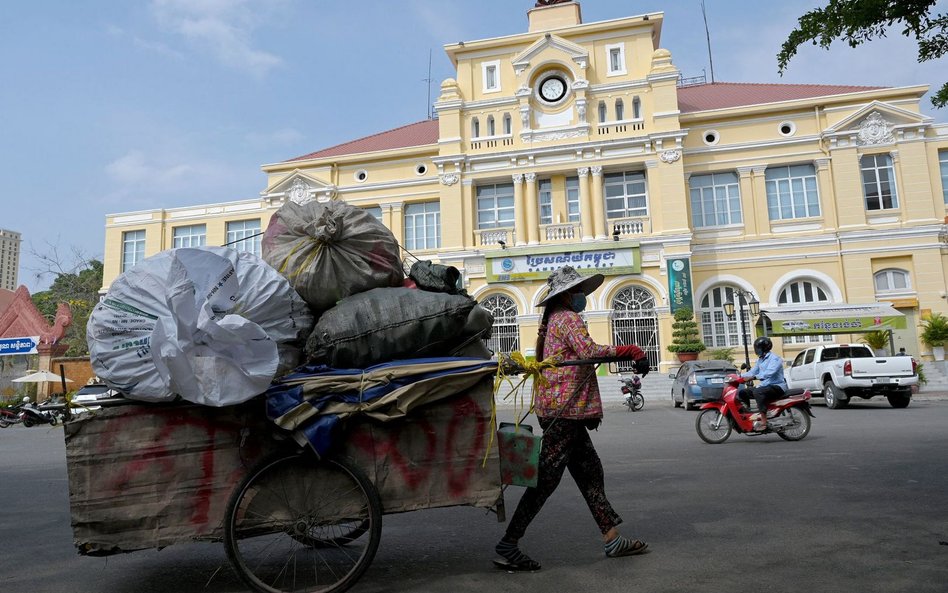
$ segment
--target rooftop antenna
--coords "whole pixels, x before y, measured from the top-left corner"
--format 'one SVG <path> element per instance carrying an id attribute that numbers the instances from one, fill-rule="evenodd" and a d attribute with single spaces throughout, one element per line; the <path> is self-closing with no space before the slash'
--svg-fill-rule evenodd
<path id="1" fill-rule="evenodd" d="M 701 11 L 703 16 L 707 42 L 709 58 L 711 78 L 711 82 L 713 85 L 714 81 L 713 58 L 712 56 L 710 36 L 704 0 L 700 0 Z"/>
<path id="2" fill-rule="evenodd" d="M 432 119 L 432 115 L 431 86 L 432 79 L 431 75 L 432 51 L 430 48 L 429 50 L 428 73 L 427 78 L 421 80 L 427 83 L 427 92 L 426 96 L 427 110 L 427 117 L 429 120 Z"/>

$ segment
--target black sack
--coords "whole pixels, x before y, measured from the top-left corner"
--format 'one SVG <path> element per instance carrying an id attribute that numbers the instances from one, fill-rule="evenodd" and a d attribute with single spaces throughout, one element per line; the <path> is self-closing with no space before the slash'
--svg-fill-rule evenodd
<path id="1" fill-rule="evenodd" d="M 426 260 L 420 260 L 412 264 L 409 273 L 409 278 L 414 281 L 417 287 L 422 290 L 452 294 L 459 294 L 464 292 L 459 288 L 461 273 L 456 267 L 436 264 Z"/>

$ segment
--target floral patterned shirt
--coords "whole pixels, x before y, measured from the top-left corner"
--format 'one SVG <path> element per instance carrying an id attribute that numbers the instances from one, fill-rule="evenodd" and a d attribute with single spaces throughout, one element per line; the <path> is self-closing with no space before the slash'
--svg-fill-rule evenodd
<path id="1" fill-rule="evenodd" d="M 596 372 L 593 365 L 582 365 L 547 369 L 542 374 L 550 383 L 545 386 L 540 384 L 534 405 L 537 417 L 554 417 L 574 419 L 601 418 L 603 414 L 598 382 L 595 376 L 586 381 L 588 374 Z M 580 315 L 568 309 L 560 308 L 549 315 L 544 348 L 544 360 L 573 360 L 615 356 L 615 347 L 600 345 L 593 341 Z"/>

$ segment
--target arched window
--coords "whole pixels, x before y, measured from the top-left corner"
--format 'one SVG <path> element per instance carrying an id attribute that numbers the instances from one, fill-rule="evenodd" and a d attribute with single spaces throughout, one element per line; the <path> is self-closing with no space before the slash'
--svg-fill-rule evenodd
<path id="1" fill-rule="evenodd" d="M 502 294 L 493 294 L 483 299 L 479 304 L 492 314 L 494 319 L 491 336 L 485 343 L 489 349 L 496 353 L 508 354 L 515 350 L 520 350 L 519 341 L 519 326 L 517 322 L 518 311 L 516 305 L 512 299 Z"/>
<path id="2" fill-rule="evenodd" d="M 600 123 L 606 122 L 607 118 L 607 109 L 606 104 L 603 100 L 598 103 L 598 118 Z"/>
<path id="3" fill-rule="evenodd" d="M 804 304 L 809 305 L 813 304 L 830 303 L 831 299 L 827 296 L 829 291 L 820 283 L 810 280 L 797 280 L 788 284 L 779 292 L 778 301 L 778 306 L 786 306 Z M 783 338 L 785 344 L 806 343 L 834 340 L 832 335 L 819 335 L 817 336 L 788 336 Z"/>
<path id="4" fill-rule="evenodd" d="M 616 294 L 612 304 L 613 311 L 612 324 L 613 341 L 615 345 L 635 344 L 644 350 L 648 357 L 652 368 L 657 370 L 660 357 L 659 338 L 655 296 L 648 290 L 638 286 L 630 286 L 623 289 Z M 633 371 L 632 363 L 619 363 L 619 372 Z"/>
<path id="5" fill-rule="evenodd" d="M 495 121 L 492 115 L 487 118 L 487 136 L 495 136 Z"/>
<path id="6" fill-rule="evenodd" d="M 505 113 L 503 120 L 503 132 L 506 136 L 512 134 L 512 119 L 510 113 Z"/>
<path id="7" fill-rule="evenodd" d="M 743 345 L 739 321 L 739 307 L 735 307 L 735 312 L 733 318 L 728 318 L 724 309 L 724 303 L 731 302 L 737 303 L 734 291 L 734 287 L 721 285 L 713 288 L 703 296 L 699 310 L 702 337 L 705 344 L 712 348 L 738 347 Z M 754 340 L 749 317 L 749 307 L 744 307 L 745 316 L 744 321 L 744 329 L 749 344 Z"/>
<path id="8" fill-rule="evenodd" d="M 639 97 L 634 97 L 632 104 L 632 113 L 633 119 L 641 119 L 641 102 Z"/>
<path id="9" fill-rule="evenodd" d="M 912 287 L 910 280 L 910 276 L 907 271 L 899 269 L 886 269 L 878 272 L 874 275 L 874 283 L 876 293 L 899 292 L 910 291 Z"/>
<path id="10" fill-rule="evenodd" d="M 620 98 L 615 100 L 615 108 L 616 120 L 624 120 L 624 101 Z"/>
<path id="11" fill-rule="evenodd" d="M 477 117 L 472 118 L 472 137 L 477 139 L 480 135 L 480 130 L 479 121 Z"/>

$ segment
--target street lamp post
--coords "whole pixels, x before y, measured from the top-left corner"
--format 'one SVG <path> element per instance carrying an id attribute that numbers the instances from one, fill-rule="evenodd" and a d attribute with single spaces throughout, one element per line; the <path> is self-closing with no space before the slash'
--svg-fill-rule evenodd
<path id="1" fill-rule="evenodd" d="M 737 306 L 739 314 L 741 335 L 745 353 L 745 365 L 750 368 L 748 340 L 747 332 L 745 328 L 745 314 L 744 306 L 747 305 L 751 316 L 757 316 L 760 312 L 760 303 L 751 292 L 734 288 L 733 291 L 734 297 L 738 302 Z M 735 305 L 732 300 L 723 304 L 724 311 L 728 318 L 733 319 L 735 311 Z"/>

